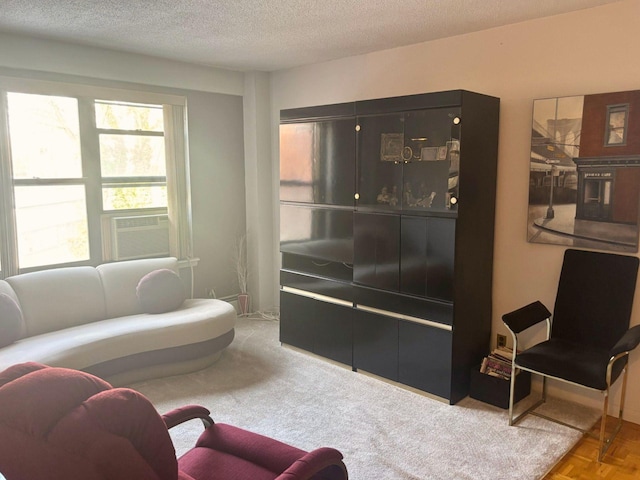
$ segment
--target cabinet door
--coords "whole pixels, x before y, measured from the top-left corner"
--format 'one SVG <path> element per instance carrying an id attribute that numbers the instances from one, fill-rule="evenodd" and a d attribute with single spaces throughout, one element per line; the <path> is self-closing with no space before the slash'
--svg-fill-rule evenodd
<path id="1" fill-rule="evenodd" d="M 284 124 L 280 125 L 280 201 L 286 201 L 345 206 L 354 206 L 355 178 L 355 143 L 356 135 L 354 118 L 342 118 L 344 119 L 326 120 L 313 122 Z"/>
<path id="2" fill-rule="evenodd" d="M 312 314 L 316 317 L 316 324 L 314 346 L 314 353 L 341 363 L 352 366 L 353 323 L 352 318 L 353 308 L 316 300 L 313 306 L 313 314 L 310 310 L 307 314 Z"/>
<path id="3" fill-rule="evenodd" d="M 441 397 L 449 399 L 451 390 L 452 332 L 416 323 L 399 320 L 399 345 L 398 349 L 399 361 L 398 370 L 399 382 L 433 394 Z"/>
<path id="4" fill-rule="evenodd" d="M 354 309 L 354 331 L 353 366 L 357 369 L 361 369 L 370 373 L 375 374 L 394 381 L 398 381 L 398 319 L 361 310 Z"/>
<path id="5" fill-rule="evenodd" d="M 368 214 L 355 212 L 354 217 L 354 282 L 371 287 L 394 291 L 399 291 L 399 280 L 400 240 L 399 236 L 400 228 L 400 217 L 396 215 Z"/>
<path id="6" fill-rule="evenodd" d="M 427 282 L 426 297 L 435 298 L 448 301 L 453 301 L 454 285 L 455 232 L 456 224 L 456 220 L 451 218 L 428 218 L 428 224 L 427 247 Z"/>
<path id="7" fill-rule="evenodd" d="M 428 218 L 424 217 L 413 217 L 403 216 L 401 222 L 401 264 L 400 273 L 401 277 L 400 286 L 400 291 L 411 295 L 426 296 L 427 292 L 428 226 Z"/>
<path id="8" fill-rule="evenodd" d="M 312 352 L 313 352 L 315 331 L 314 331 L 313 300 L 309 298 L 281 291 L 280 294 L 280 342 Z"/>
<path id="9" fill-rule="evenodd" d="M 457 210 L 457 190 L 459 165 L 460 129 L 460 107 L 454 108 L 441 108 L 407 112 L 404 119 L 404 146 L 402 196 L 402 211 L 416 213 Z"/>
<path id="10" fill-rule="evenodd" d="M 423 217 L 403 216 L 401 223 L 401 279 L 400 292 L 447 301 L 453 301 L 455 238 L 455 228 L 456 220 L 451 218 Z"/>
<path id="11" fill-rule="evenodd" d="M 461 120 L 459 107 L 413 111 L 373 116 L 360 116 L 357 120 L 359 130 L 357 143 L 358 161 L 357 192 L 359 196 L 356 207 L 363 209 L 387 210 L 419 213 L 434 212 L 456 212 L 457 201 L 460 149 L 460 130 Z"/>
<path id="12" fill-rule="evenodd" d="M 400 113 L 395 114 L 358 117 L 357 152 L 357 167 L 358 173 L 357 191 L 359 198 L 357 202 L 357 207 L 373 208 L 380 211 L 391 211 L 400 210 L 401 206 L 402 171 L 401 165 L 404 140 L 404 116 Z"/>
<path id="13" fill-rule="evenodd" d="M 352 308 L 286 292 L 281 292 L 280 335 L 281 342 L 348 365 L 352 365 L 352 349 L 353 337 Z"/>
<path id="14" fill-rule="evenodd" d="M 314 205 L 303 205 L 280 203 L 280 251 L 333 262 L 353 263 L 353 211 L 349 209 L 319 207 Z"/>

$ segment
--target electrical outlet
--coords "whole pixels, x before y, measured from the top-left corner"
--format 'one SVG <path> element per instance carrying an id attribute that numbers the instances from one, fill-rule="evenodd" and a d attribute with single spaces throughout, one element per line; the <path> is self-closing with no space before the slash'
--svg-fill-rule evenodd
<path id="1" fill-rule="evenodd" d="M 497 347 L 506 347 L 507 339 L 507 337 L 506 336 L 501 334 L 497 334 Z"/>

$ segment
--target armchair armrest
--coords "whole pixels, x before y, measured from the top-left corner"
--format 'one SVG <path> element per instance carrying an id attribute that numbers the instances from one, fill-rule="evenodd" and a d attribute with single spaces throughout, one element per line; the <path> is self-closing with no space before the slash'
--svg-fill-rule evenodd
<path id="1" fill-rule="evenodd" d="M 205 424 L 205 428 L 215 423 L 210 416 L 210 411 L 204 407 L 197 405 L 188 405 L 170 411 L 161 416 L 162 417 L 168 429 L 172 428 L 180 424 L 193 419 L 200 419 Z"/>
<path id="2" fill-rule="evenodd" d="M 551 317 L 551 313 L 539 300 L 511 312 L 503 315 L 502 319 L 506 326 L 515 334 L 519 333 L 534 325 Z"/>
<path id="3" fill-rule="evenodd" d="M 290 467 L 278 476 L 275 480 L 308 480 L 321 473 L 320 478 L 331 480 L 348 480 L 348 475 L 346 469 L 342 461 L 343 457 L 341 453 L 335 449 L 327 447 L 322 447 L 305 454 L 304 456 L 294 462 Z"/>
<path id="4" fill-rule="evenodd" d="M 636 325 L 625 332 L 625 333 L 612 349 L 609 355 L 612 357 L 624 352 L 633 351 L 640 343 L 640 325 Z"/>

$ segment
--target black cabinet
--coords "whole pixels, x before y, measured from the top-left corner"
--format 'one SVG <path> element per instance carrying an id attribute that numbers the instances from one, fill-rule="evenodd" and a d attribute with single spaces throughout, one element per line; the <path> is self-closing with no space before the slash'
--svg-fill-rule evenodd
<path id="1" fill-rule="evenodd" d="M 281 340 L 330 358 L 350 358 L 354 370 L 363 370 L 425 391 L 455 403 L 468 394 L 472 367 L 480 363 L 490 346 L 494 225 L 499 109 L 499 98 L 457 90 L 281 111 L 281 237 L 283 298 L 281 304 Z M 314 298 L 289 299 L 291 291 Z M 349 336 L 341 319 L 347 317 L 350 311 Z"/>

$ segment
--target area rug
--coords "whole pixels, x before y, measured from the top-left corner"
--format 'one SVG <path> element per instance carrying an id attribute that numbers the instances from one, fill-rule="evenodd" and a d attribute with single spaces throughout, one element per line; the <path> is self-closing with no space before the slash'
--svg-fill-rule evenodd
<path id="1" fill-rule="evenodd" d="M 516 426 L 509 427 L 506 411 L 469 398 L 453 406 L 281 345 L 278 340 L 278 321 L 247 318 L 239 318 L 235 339 L 217 363 L 206 369 L 190 374 L 146 381 L 131 385 L 149 398 L 161 413 L 192 402 L 210 408 L 214 420 L 248 429 L 307 450 L 329 445 L 342 451 L 351 480 L 501 479 L 538 480 L 581 438 L 580 432 L 530 415 Z M 597 420 L 598 414 L 592 409 L 552 399 L 546 405 L 547 413 L 588 428 Z M 192 446 L 202 429 L 201 422 L 192 421 L 171 430 L 178 456 Z"/>

